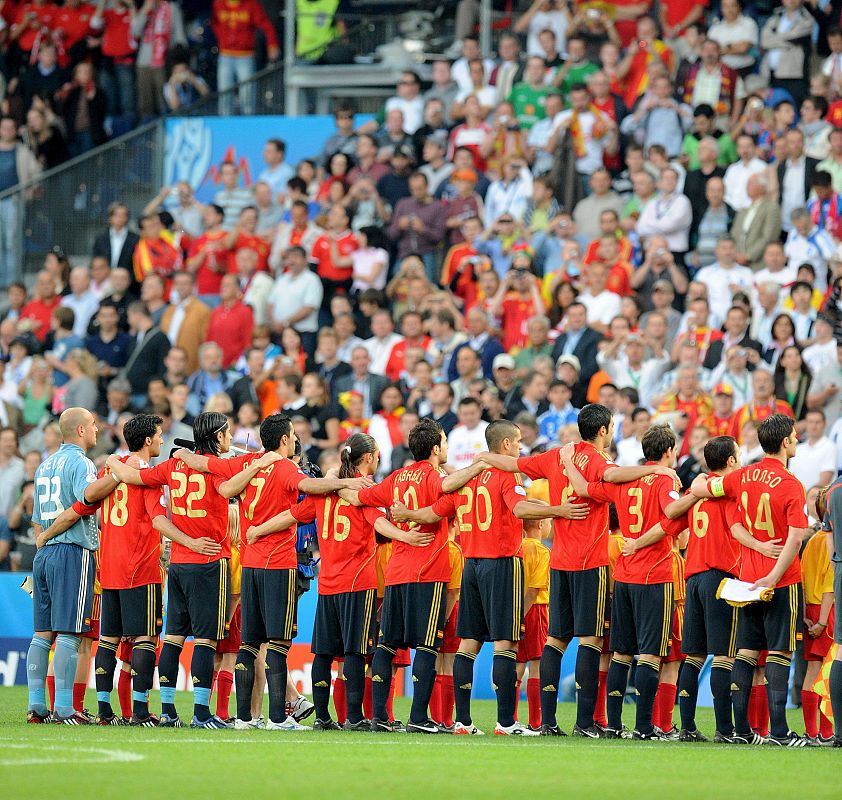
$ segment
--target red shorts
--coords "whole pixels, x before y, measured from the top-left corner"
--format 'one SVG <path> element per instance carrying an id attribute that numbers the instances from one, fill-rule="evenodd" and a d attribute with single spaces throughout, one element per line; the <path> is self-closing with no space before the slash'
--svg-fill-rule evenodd
<path id="1" fill-rule="evenodd" d="M 393 667 L 409 667 L 411 664 L 410 649 L 408 648 L 397 649 L 393 662 Z"/>
<path id="2" fill-rule="evenodd" d="M 675 607 L 673 615 L 671 635 L 671 646 L 668 655 L 661 660 L 665 663 L 683 661 L 686 656 L 681 650 L 684 615 L 684 603 Z"/>
<path id="3" fill-rule="evenodd" d="M 100 637 L 101 596 L 101 594 L 94 594 L 93 597 L 89 631 L 81 634 L 81 637 L 93 640 L 98 641 Z"/>
<path id="4" fill-rule="evenodd" d="M 768 650 L 764 650 L 759 653 L 757 666 L 761 668 L 765 668 L 767 659 L 769 652 Z"/>
<path id="5" fill-rule="evenodd" d="M 518 643 L 517 662 L 526 663 L 540 658 L 548 637 L 548 606 L 544 604 L 532 604 L 524 619 L 524 636 Z"/>
<path id="6" fill-rule="evenodd" d="M 125 663 L 131 663 L 133 650 L 133 639 L 129 638 L 123 638 L 120 642 L 117 654 L 118 660 Z"/>
<path id="7" fill-rule="evenodd" d="M 835 609 L 832 607 L 828 619 L 828 625 L 818 637 L 814 638 L 810 636 L 805 628 L 803 640 L 804 654 L 805 661 L 823 661 L 833 642 L 833 633 L 835 618 Z M 805 617 L 815 622 L 819 620 L 821 604 L 807 604 L 805 608 Z"/>
<path id="8" fill-rule="evenodd" d="M 228 635 L 225 639 L 218 640 L 216 651 L 219 654 L 234 654 L 238 653 L 241 643 L 241 615 L 240 606 L 238 603 L 230 624 Z"/>
<path id="9" fill-rule="evenodd" d="M 462 639 L 456 635 L 456 623 L 458 612 L 458 601 L 454 606 L 445 626 L 443 640 L 440 649 L 440 653 L 457 653 Z"/>

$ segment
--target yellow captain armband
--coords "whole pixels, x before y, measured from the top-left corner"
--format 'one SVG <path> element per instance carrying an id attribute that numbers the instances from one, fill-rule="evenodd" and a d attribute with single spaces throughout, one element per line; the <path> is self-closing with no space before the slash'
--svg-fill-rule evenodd
<path id="1" fill-rule="evenodd" d="M 724 481 L 723 477 L 717 477 L 708 481 L 707 487 L 713 497 L 721 497 L 725 496 Z"/>

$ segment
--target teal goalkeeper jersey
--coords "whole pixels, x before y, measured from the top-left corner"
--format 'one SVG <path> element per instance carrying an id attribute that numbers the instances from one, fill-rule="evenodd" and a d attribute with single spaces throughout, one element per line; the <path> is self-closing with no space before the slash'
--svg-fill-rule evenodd
<path id="1" fill-rule="evenodd" d="M 58 451 L 47 458 L 38 468 L 35 478 L 35 497 L 32 521 L 45 529 L 65 510 L 71 507 L 75 501 L 85 502 L 84 495 L 86 487 L 96 480 L 96 467 L 77 444 L 62 444 Z M 86 549 L 95 550 L 99 547 L 96 515 L 90 515 L 80 519 L 66 531 L 50 540 L 47 545 L 62 543 L 75 544 Z"/>

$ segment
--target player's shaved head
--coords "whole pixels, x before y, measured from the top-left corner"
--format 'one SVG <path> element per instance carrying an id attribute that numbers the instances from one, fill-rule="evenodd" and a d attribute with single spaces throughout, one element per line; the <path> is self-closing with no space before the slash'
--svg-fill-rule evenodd
<path id="1" fill-rule="evenodd" d="M 61 415 L 59 419 L 59 425 L 61 434 L 64 441 L 75 440 L 80 439 L 79 428 L 87 426 L 93 423 L 93 416 L 89 410 L 79 407 L 72 407 L 65 410 Z"/>
<path id="2" fill-rule="evenodd" d="M 502 419 L 490 423 L 486 429 L 485 434 L 485 438 L 490 452 L 498 454 L 501 450 L 503 442 L 507 439 L 513 439 L 519 434 L 519 428 L 512 422 Z"/>

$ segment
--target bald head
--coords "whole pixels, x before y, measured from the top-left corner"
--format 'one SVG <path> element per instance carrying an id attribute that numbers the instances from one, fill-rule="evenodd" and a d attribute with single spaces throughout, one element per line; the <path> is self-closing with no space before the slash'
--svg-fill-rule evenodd
<path id="1" fill-rule="evenodd" d="M 92 427 L 94 430 L 94 444 L 95 442 L 95 431 L 96 429 L 94 417 L 90 411 L 84 408 L 78 407 L 72 407 L 65 410 L 61 415 L 59 419 L 59 425 L 62 438 L 65 443 L 79 444 L 86 439 L 86 435 Z"/>

